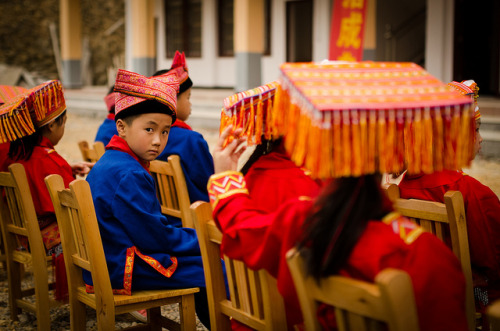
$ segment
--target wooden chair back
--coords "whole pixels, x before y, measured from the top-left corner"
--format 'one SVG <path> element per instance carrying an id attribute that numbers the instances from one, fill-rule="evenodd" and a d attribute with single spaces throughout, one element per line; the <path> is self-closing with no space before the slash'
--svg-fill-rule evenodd
<path id="1" fill-rule="evenodd" d="M 192 217 L 190 210 L 190 200 L 186 182 L 183 170 L 181 166 L 179 155 L 172 155 L 168 157 L 168 161 L 155 160 L 151 162 L 149 170 L 153 177 L 156 183 L 157 196 L 160 202 L 162 211 L 163 214 L 179 218 L 182 220 L 183 227 L 194 228 Z"/>
<path id="2" fill-rule="evenodd" d="M 404 199 L 400 198 L 398 185 L 392 184 L 387 190 L 389 198 L 393 201 L 395 209 L 400 213 L 420 225 L 422 229 L 435 235 L 452 249 L 454 253 L 459 259 L 466 281 L 466 308 L 468 321 L 470 330 L 475 329 L 475 322 L 476 318 L 471 265 L 466 217 L 462 194 L 458 191 L 449 191 L 444 194 L 444 203 L 415 199 Z"/>
<path id="3" fill-rule="evenodd" d="M 487 313 L 488 319 L 490 323 L 491 328 L 489 329 L 492 331 L 500 331 L 500 300 L 498 300 L 494 302 L 487 308 Z"/>
<path id="4" fill-rule="evenodd" d="M 16 163 L 10 165 L 8 172 L 0 172 L 0 220 L 2 232 L 2 238 L 5 251 L 5 261 L 7 268 L 10 312 L 11 319 L 17 322 L 21 309 L 36 313 L 38 330 L 50 330 L 50 308 L 60 305 L 50 294 L 54 284 L 50 282 L 47 268 L 52 257 L 46 256 L 45 250 L 25 170 L 22 164 Z M 32 265 L 34 283 L 33 287 L 22 289 L 24 265 Z M 20 238 L 27 239 L 29 250 L 21 249 Z M 29 298 L 35 296 L 34 302 Z"/>
<path id="5" fill-rule="evenodd" d="M 86 325 L 86 305 L 96 310 L 98 330 L 113 330 L 115 326 L 115 315 L 142 309 L 148 309 L 148 327 L 161 329 L 161 325 L 171 328 L 183 330 L 194 330 L 196 326 L 194 307 L 194 293 L 198 292 L 199 288 L 167 290 L 136 291 L 129 295 L 114 295 L 112 289 L 94 206 L 89 185 L 85 180 L 79 179 L 72 182 L 69 189 L 65 189 L 62 177 L 58 175 L 50 175 L 45 180 L 52 200 L 59 224 L 68 279 L 71 327 L 72 330 L 84 330 Z M 162 318 L 160 306 L 178 302 L 181 313 L 181 324 Z M 87 293 L 86 288 L 82 275 L 82 269 L 90 271 L 92 276 L 94 294 Z"/>
<path id="6" fill-rule="evenodd" d="M 222 235 L 212 219 L 212 209 L 210 203 L 199 201 L 192 204 L 191 208 L 202 254 L 209 307 L 211 326 L 211 330 L 231 330 L 230 317 L 235 320 L 256 330 L 287 330 L 283 299 L 277 289 L 276 280 L 264 270 L 255 271 L 248 268 L 243 262 L 224 257 L 227 278 L 229 287 L 230 299 L 227 298 L 220 249 Z"/>
<path id="7" fill-rule="evenodd" d="M 330 276 L 321 279 L 319 283 L 312 277 L 307 274 L 303 257 L 293 247 L 287 254 L 287 260 L 299 299 L 304 319 L 305 331 L 322 330 L 317 317 L 318 303 L 325 303 L 334 307 L 335 316 L 339 331 L 345 331 L 384 330 L 384 324 L 389 331 L 419 331 L 416 306 L 412 284 L 409 276 L 405 271 L 394 269 L 385 269 L 376 276 L 374 284 L 341 276 Z"/>
<path id="8" fill-rule="evenodd" d="M 101 156 L 105 153 L 105 147 L 103 143 L 99 141 L 95 142 L 92 147 L 93 148 L 90 147 L 87 141 L 79 141 L 78 144 L 80 150 L 82 155 L 82 159 L 87 162 L 97 162 Z"/>

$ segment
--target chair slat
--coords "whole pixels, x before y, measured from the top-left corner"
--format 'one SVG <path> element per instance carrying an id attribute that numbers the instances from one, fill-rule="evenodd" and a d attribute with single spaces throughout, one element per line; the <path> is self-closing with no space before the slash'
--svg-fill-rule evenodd
<path id="1" fill-rule="evenodd" d="M 190 205 L 189 192 L 188 194 L 187 186 L 182 168 L 180 164 L 180 159 L 178 155 L 170 155 L 167 162 L 158 160 L 152 161 L 149 169 L 155 181 L 157 190 L 157 195 L 162 208 L 162 213 L 169 216 L 180 218 L 184 227 L 194 228 L 191 213 L 189 209 Z"/>
<path id="2" fill-rule="evenodd" d="M 335 315 L 339 331 L 353 330 L 370 330 L 374 324 L 370 320 L 383 322 L 389 331 L 418 331 L 418 320 L 416 306 L 411 279 L 407 273 L 401 270 L 393 269 L 385 269 L 378 274 L 373 283 L 358 280 L 341 276 L 329 276 L 321 278 L 319 283 L 307 273 L 303 257 L 294 247 L 287 254 L 287 260 L 297 292 L 304 318 L 305 330 L 322 330 L 316 315 L 319 303 L 325 303 L 334 307 Z"/>
<path id="3" fill-rule="evenodd" d="M 209 305 L 211 324 L 213 330 L 231 330 L 230 318 L 257 330 L 287 330 L 287 326 L 283 303 L 283 299 L 277 289 L 276 280 L 263 270 L 254 271 L 250 269 L 241 261 L 234 260 L 224 256 L 228 286 L 231 300 L 226 299 L 226 292 L 220 256 L 220 246 L 222 238 L 222 234 L 217 228 L 212 218 L 212 209 L 209 203 L 198 201 L 191 206 L 194 223 L 198 236 L 203 260 Z"/>

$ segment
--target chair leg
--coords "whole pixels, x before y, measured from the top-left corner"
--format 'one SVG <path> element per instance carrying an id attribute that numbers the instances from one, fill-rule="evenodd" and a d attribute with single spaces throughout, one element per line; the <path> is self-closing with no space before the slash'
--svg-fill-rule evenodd
<path id="1" fill-rule="evenodd" d="M 50 317 L 49 291 L 47 270 L 46 266 L 34 265 L 33 268 L 33 272 L 35 295 L 36 314 L 38 327 L 38 330 L 42 331 L 45 330 L 50 330 L 50 326 L 51 322 Z"/>
<path id="2" fill-rule="evenodd" d="M 115 328 L 115 314 L 114 305 L 113 307 L 109 307 L 109 305 L 103 305 L 102 302 L 97 302 L 96 312 L 97 322 L 97 326 L 99 331 L 103 331 L 114 330 Z"/>
<path id="3" fill-rule="evenodd" d="M 154 307 L 147 310 L 148 314 L 147 315 L 148 323 L 151 331 L 161 331 L 162 329 L 162 322 L 161 307 Z"/>
<path id="4" fill-rule="evenodd" d="M 181 330 L 185 331 L 194 330 L 196 329 L 195 305 L 194 298 L 194 294 L 190 294 L 188 295 L 183 295 L 180 303 L 179 304 L 179 310 L 180 318 Z"/>
<path id="5" fill-rule="evenodd" d="M 11 261 L 7 263 L 7 272 L 9 288 L 9 303 L 11 320 L 18 321 L 18 316 L 21 312 L 21 309 L 17 306 L 16 299 L 20 299 L 22 297 L 21 284 L 23 276 L 20 271 L 24 271 L 24 268 L 21 268 L 21 264 Z"/>
<path id="6" fill-rule="evenodd" d="M 76 300 L 70 296 L 69 300 L 70 312 L 70 321 L 71 331 L 82 331 L 86 330 L 86 306 L 82 303 L 76 299 Z"/>

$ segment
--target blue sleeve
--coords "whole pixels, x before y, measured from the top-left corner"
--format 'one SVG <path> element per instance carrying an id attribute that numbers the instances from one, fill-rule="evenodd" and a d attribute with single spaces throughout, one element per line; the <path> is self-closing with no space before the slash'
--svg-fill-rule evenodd
<path id="1" fill-rule="evenodd" d="M 214 174 L 213 158 L 209 150 L 208 144 L 201 134 L 183 129 L 177 137 L 172 136 L 167 145 L 164 151 L 159 158 L 166 161 L 169 155 L 179 155 L 181 160 L 181 165 L 185 175 L 191 203 L 200 200 L 209 202 L 208 198 L 207 185 L 209 177 Z"/>
<path id="2" fill-rule="evenodd" d="M 112 203 L 112 208 L 115 219 L 119 222 L 124 230 L 137 248 L 145 254 L 159 252 L 167 253 L 173 255 L 199 255 L 200 251 L 196 233 L 194 229 L 184 228 L 180 228 L 170 225 L 166 217 L 162 215 L 159 203 L 155 194 L 154 182 L 152 177 L 146 172 L 130 171 L 121 179 Z"/>
<path id="3" fill-rule="evenodd" d="M 95 142 L 99 141 L 103 142 L 104 146 L 106 146 L 114 135 L 118 135 L 118 133 L 116 127 L 115 121 L 109 119 L 105 119 L 98 129 L 97 134 L 96 132 Z"/>
<path id="4" fill-rule="evenodd" d="M 194 153 L 186 153 L 191 156 L 183 159 L 181 155 L 181 164 L 184 171 L 191 180 L 193 185 L 196 189 L 189 192 L 191 201 L 194 202 L 199 200 L 208 201 L 208 196 L 207 185 L 209 177 L 214 174 L 214 170 L 213 159 L 207 143 L 200 134 L 193 139 L 193 148 L 190 150 Z"/>

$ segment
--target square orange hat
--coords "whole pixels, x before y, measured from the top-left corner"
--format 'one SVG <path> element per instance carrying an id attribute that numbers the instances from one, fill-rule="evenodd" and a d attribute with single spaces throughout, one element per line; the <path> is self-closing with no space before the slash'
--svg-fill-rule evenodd
<path id="1" fill-rule="evenodd" d="M 52 80 L 43 83 L 9 100 L 0 106 L 0 143 L 11 141 L 33 134 L 35 129 L 43 126 L 49 123 L 63 113 L 66 108 L 62 85 L 60 81 L 56 80 Z"/>

